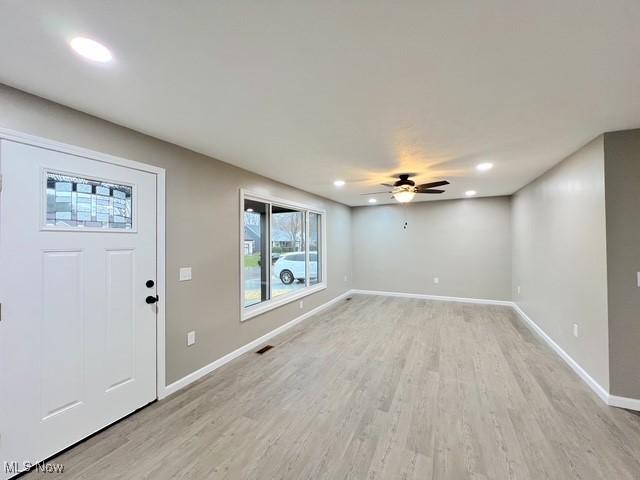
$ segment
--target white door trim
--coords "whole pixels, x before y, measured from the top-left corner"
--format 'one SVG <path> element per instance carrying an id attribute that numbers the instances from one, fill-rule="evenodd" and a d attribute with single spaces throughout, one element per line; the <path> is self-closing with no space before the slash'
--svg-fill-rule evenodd
<path id="1" fill-rule="evenodd" d="M 156 337 L 156 398 L 162 398 L 166 396 L 165 363 L 165 335 L 166 277 L 166 261 L 165 240 L 166 234 L 165 215 L 166 173 L 164 168 L 159 167 L 123 158 L 25 133 L 0 127 L 0 139 L 7 140 L 99 161 L 155 174 L 157 179 L 156 205 L 157 219 L 156 250 L 157 254 L 156 263 L 157 276 L 156 281 L 157 293 L 160 299 L 158 303 Z"/>

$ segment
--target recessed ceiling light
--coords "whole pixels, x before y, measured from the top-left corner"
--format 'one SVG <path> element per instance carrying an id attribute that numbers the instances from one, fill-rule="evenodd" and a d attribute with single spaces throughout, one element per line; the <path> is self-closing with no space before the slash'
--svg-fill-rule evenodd
<path id="1" fill-rule="evenodd" d="M 476 169 L 479 171 L 487 171 L 493 168 L 493 165 L 494 164 L 486 162 L 488 163 L 481 163 L 476 166 Z"/>
<path id="2" fill-rule="evenodd" d="M 468 196 L 475 196 L 477 193 L 477 191 L 473 190 L 469 190 L 465 192 L 465 195 Z"/>
<path id="3" fill-rule="evenodd" d="M 336 180 L 332 183 L 337 187 L 341 187 L 344 186 L 346 182 L 343 180 Z"/>
<path id="4" fill-rule="evenodd" d="M 103 45 L 93 40 L 82 37 L 75 37 L 70 42 L 70 47 L 80 55 L 92 61 L 103 63 L 110 62 L 113 58 L 113 56 L 109 49 Z"/>
<path id="5" fill-rule="evenodd" d="M 373 198 L 369 198 L 368 202 L 372 204 L 377 202 L 377 199 Z"/>

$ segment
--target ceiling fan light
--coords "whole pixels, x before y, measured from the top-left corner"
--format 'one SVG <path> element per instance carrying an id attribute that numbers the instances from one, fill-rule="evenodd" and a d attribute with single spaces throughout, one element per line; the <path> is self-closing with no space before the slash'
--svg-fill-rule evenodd
<path id="1" fill-rule="evenodd" d="M 402 203 L 407 203 L 411 201 L 414 197 L 416 193 L 412 190 L 408 190 L 404 189 L 393 193 L 393 197 L 399 202 Z"/>

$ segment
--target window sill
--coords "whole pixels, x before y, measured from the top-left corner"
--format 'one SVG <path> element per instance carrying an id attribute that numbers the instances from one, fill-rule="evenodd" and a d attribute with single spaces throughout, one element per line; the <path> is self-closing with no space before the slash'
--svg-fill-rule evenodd
<path id="1" fill-rule="evenodd" d="M 320 283 L 303 289 L 297 292 L 281 296 L 250 307 L 242 307 L 241 316 L 241 321 L 245 321 L 265 313 L 301 298 L 317 293 L 327 288 L 326 283 Z"/>

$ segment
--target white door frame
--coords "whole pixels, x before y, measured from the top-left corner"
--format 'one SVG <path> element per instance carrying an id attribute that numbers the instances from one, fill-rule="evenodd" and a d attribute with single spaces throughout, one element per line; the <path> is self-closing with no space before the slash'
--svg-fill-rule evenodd
<path id="1" fill-rule="evenodd" d="M 156 399 L 166 398 L 165 361 L 165 330 L 166 285 L 165 216 L 165 169 L 147 164 L 44 138 L 0 127 L 0 139 L 7 140 L 68 154 L 155 174 L 157 179 L 156 204 L 157 219 L 156 247 L 157 293 L 160 299 L 158 303 L 156 334 Z M 0 157 L 0 174 L 2 162 Z"/>

